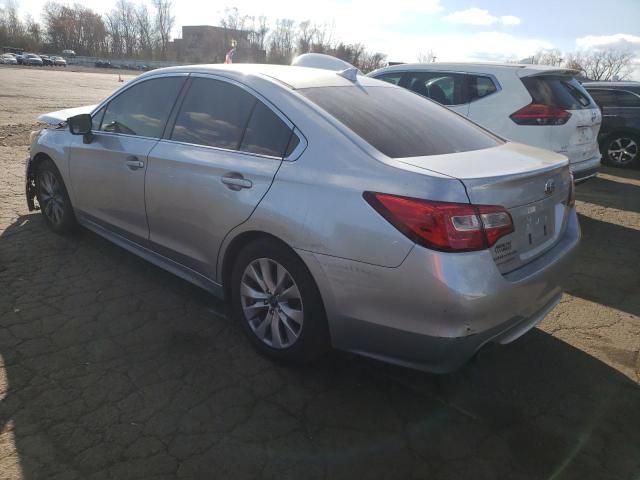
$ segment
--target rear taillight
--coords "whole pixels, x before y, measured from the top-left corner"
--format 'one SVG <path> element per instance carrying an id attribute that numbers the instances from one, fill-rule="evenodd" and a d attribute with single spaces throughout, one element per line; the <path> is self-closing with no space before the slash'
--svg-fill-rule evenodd
<path id="1" fill-rule="evenodd" d="M 572 113 L 557 107 L 543 104 L 532 103 L 510 115 L 510 117 L 517 125 L 539 126 L 562 125 L 566 124 Z"/>
<path id="2" fill-rule="evenodd" d="M 402 233 L 415 242 L 430 249 L 449 252 L 457 252 L 481 250 L 492 246 L 502 237 L 513 232 L 514 228 L 511 216 L 503 207 L 440 202 L 412 198 L 373 192 L 365 192 L 363 196 L 368 203 L 381 215 Z"/>

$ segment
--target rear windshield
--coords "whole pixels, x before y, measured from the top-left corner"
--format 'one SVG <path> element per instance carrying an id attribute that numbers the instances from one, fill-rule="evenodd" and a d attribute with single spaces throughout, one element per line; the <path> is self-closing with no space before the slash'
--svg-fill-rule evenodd
<path id="1" fill-rule="evenodd" d="M 345 125 L 363 139 L 385 155 L 396 158 L 435 155 L 484 149 L 499 145 L 502 141 L 485 130 L 458 115 L 428 99 L 402 88 L 394 87 L 354 87 L 320 87 L 301 89 L 297 91 L 316 104 Z"/>
<path id="2" fill-rule="evenodd" d="M 576 79 L 559 76 L 536 76 L 534 77 L 524 77 L 522 81 L 532 98 L 534 103 L 558 107 L 567 110 L 577 110 L 591 108 L 596 108 L 586 91 Z"/>

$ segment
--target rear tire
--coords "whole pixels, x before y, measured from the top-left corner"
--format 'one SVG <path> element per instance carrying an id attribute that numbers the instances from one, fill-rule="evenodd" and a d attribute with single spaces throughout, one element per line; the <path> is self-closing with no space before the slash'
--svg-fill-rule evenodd
<path id="1" fill-rule="evenodd" d="M 61 176 L 56 166 L 52 160 L 46 159 L 41 162 L 37 166 L 35 175 L 36 195 L 41 210 L 47 224 L 55 233 L 67 235 L 75 231 L 77 227 L 77 223 L 69 196 Z"/>
<path id="2" fill-rule="evenodd" d="M 302 260 L 284 244 L 272 239 L 264 238 L 251 243 L 244 247 L 237 256 L 231 275 L 231 305 L 234 318 L 239 321 L 246 335 L 257 350 L 270 358 L 297 363 L 305 363 L 320 358 L 329 348 L 329 333 L 323 303 L 315 282 Z"/>
<path id="3" fill-rule="evenodd" d="M 602 145 L 603 161 L 609 165 L 624 168 L 628 168 L 638 164 L 640 157 L 640 139 L 638 136 L 625 133 L 614 133 L 606 138 Z"/>

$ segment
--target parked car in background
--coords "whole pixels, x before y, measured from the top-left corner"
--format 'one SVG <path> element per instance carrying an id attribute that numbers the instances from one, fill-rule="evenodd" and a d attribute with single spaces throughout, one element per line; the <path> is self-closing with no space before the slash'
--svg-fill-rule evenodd
<path id="1" fill-rule="evenodd" d="M 164 68 L 140 75 L 96 106 L 45 114 L 39 119 L 60 126 L 33 133 L 25 187 L 30 211 L 38 202 L 48 226 L 62 234 L 80 224 L 214 294 L 230 299 L 233 314 L 253 344 L 264 354 L 284 360 L 306 360 L 322 354 L 329 345 L 392 362 L 441 372 L 457 368 L 488 342 L 509 343 L 537 325 L 561 299 L 561 281 L 580 236 L 573 194 L 573 184 L 566 157 L 549 151 L 505 141 L 439 105 L 406 90 L 350 71 L 341 72 L 285 66 L 236 64 Z"/>
<path id="2" fill-rule="evenodd" d="M 70 57 L 74 57 L 76 56 L 76 52 L 74 50 L 68 49 L 66 49 L 62 51 L 62 55 L 65 56 Z"/>
<path id="3" fill-rule="evenodd" d="M 547 149 L 567 156 L 576 182 L 585 180 L 597 174 L 601 157 L 597 141 L 601 120 L 600 110 L 574 76 L 579 72 L 566 69 L 534 65 L 455 63 L 430 63 L 426 64 L 402 64 L 375 70 L 370 76 L 401 86 L 446 106 L 506 139 Z"/>
<path id="4" fill-rule="evenodd" d="M 24 54 L 22 58 L 22 64 L 24 65 L 41 66 L 43 65 L 43 61 L 40 56 L 39 56 L 35 54 Z"/>
<path id="5" fill-rule="evenodd" d="M 54 66 L 54 62 L 53 61 L 49 56 L 45 55 L 40 55 L 40 57 L 42 61 L 44 66 Z"/>
<path id="6" fill-rule="evenodd" d="M 57 56 L 53 56 L 52 59 L 54 63 L 55 66 L 62 66 L 66 67 L 67 66 L 67 62 L 63 57 Z"/>
<path id="7" fill-rule="evenodd" d="M 602 110 L 603 120 L 599 138 L 602 155 L 605 162 L 615 166 L 622 167 L 638 166 L 640 162 L 640 82 L 587 82 L 582 84 Z"/>
<path id="8" fill-rule="evenodd" d="M 19 64 L 23 64 L 24 58 L 24 54 L 18 54 L 16 55 L 16 59 L 18 63 Z"/>
<path id="9" fill-rule="evenodd" d="M 94 63 L 95 67 L 100 68 L 112 68 L 111 62 L 109 61 L 103 60 L 99 60 Z"/>
<path id="10" fill-rule="evenodd" d="M 8 53 L 0 56 L 0 64 L 12 64 L 14 65 L 18 63 L 16 58 L 15 55 L 13 55 Z"/>

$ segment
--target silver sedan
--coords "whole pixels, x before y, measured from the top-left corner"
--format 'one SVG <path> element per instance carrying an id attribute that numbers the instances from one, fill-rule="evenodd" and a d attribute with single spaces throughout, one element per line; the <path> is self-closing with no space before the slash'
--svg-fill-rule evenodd
<path id="1" fill-rule="evenodd" d="M 299 67 L 256 65 L 214 65 L 157 69 L 134 79 L 98 105 L 43 115 L 40 119 L 59 126 L 33 133 L 26 177 L 27 201 L 31 210 L 40 208 L 48 225 L 57 233 L 71 233 L 78 224 L 230 302 L 233 314 L 253 344 L 270 357 L 307 362 L 333 347 L 408 366 L 441 372 L 458 368 L 486 343 L 509 343 L 533 327 L 561 300 L 560 282 L 580 237 L 567 158 L 558 154 L 502 140 L 443 107 L 406 90 L 347 70 L 338 72 Z"/>

